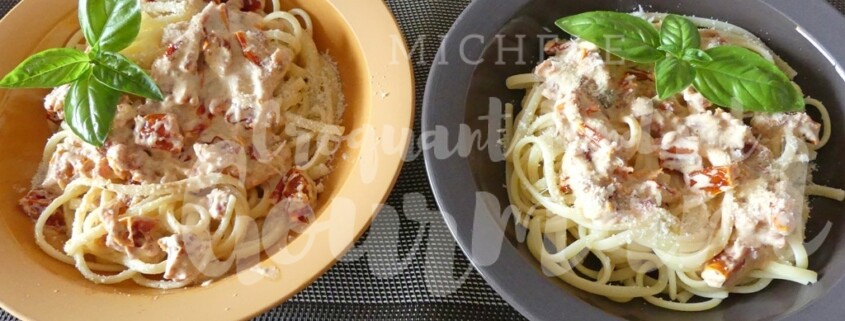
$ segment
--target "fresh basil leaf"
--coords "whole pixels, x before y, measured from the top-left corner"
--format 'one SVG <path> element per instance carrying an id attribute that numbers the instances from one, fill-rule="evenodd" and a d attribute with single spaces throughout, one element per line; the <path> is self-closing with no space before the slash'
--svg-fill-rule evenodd
<path id="1" fill-rule="evenodd" d="M 710 63 L 713 59 L 706 52 L 700 49 L 696 48 L 689 48 L 684 51 L 683 60 L 694 63 Z"/>
<path id="2" fill-rule="evenodd" d="M 680 58 L 686 49 L 700 47 L 700 35 L 697 27 L 692 22 L 685 18 L 677 15 L 669 15 L 665 16 L 660 29 L 660 43 L 665 46 L 672 46 L 678 49 L 669 52 Z"/>
<path id="3" fill-rule="evenodd" d="M 122 94 L 104 85 L 95 79 L 91 72 L 87 72 L 84 76 L 75 82 L 71 87 L 66 98 L 64 108 L 66 123 L 79 138 L 88 143 L 98 147 L 103 145 L 111 129 L 116 111 L 116 106 Z"/>
<path id="4" fill-rule="evenodd" d="M 721 106 L 760 112 L 785 112 L 802 110 L 805 105 L 802 95 L 785 74 L 772 63 L 746 48 L 726 45 L 712 48 L 705 52 L 713 59 L 710 63 L 697 64 L 695 67 L 696 75 L 693 83 L 696 89 L 712 102 Z"/>
<path id="5" fill-rule="evenodd" d="M 679 46 L 673 45 L 668 45 L 664 44 L 657 47 L 657 49 L 665 52 L 674 54 L 677 52 L 681 52 L 681 48 Z"/>
<path id="6" fill-rule="evenodd" d="M 695 71 L 691 65 L 687 62 L 671 56 L 658 61 L 655 66 L 656 88 L 660 99 L 664 100 L 680 92 L 688 87 L 692 84 L 695 75 Z"/>
<path id="7" fill-rule="evenodd" d="M 117 52 L 129 46 L 139 34 L 141 18 L 139 1 L 135 0 L 79 0 L 79 8 L 78 12 L 80 25 L 88 44 L 97 51 L 101 50 Z"/>
<path id="8" fill-rule="evenodd" d="M 71 82 L 79 78 L 90 68 L 89 63 L 89 58 L 83 53 L 74 49 L 59 48 L 45 50 L 27 58 L 0 81 L 0 87 L 7 88 L 48 88 L 63 85 Z"/>
<path id="9" fill-rule="evenodd" d="M 603 11 L 593 11 L 563 18 L 556 21 L 556 25 L 563 30 L 572 35 L 593 43 L 604 50 L 624 59 L 640 63 L 648 63 L 655 62 L 664 57 L 664 53 L 655 48 L 660 44 L 657 30 L 646 20 L 623 13 Z"/>
<path id="10" fill-rule="evenodd" d="M 159 88 L 151 77 L 146 74 L 141 68 L 123 56 L 117 53 L 107 52 L 100 52 L 95 54 L 94 60 L 93 75 L 99 82 L 113 89 L 138 96 L 160 101 L 163 100 L 163 96 Z"/>

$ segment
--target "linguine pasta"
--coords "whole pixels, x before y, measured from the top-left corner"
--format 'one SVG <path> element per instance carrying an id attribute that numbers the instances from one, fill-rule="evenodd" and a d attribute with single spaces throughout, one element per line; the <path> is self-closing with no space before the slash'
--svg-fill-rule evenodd
<path id="1" fill-rule="evenodd" d="M 121 100 L 110 136 L 101 149 L 84 143 L 71 132 L 63 120 L 62 104 L 68 88 L 59 86 L 45 100 L 45 107 L 57 130 L 47 143 L 40 172 L 33 181 L 33 189 L 20 201 L 23 208 L 35 221 L 35 242 L 50 256 L 76 267 L 84 277 L 96 283 L 111 284 L 130 280 L 148 288 L 177 288 L 216 278 L 230 271 L 237 260 L 251 258 L 301 232 L 312 221 L 322 179 L 331 172 L 331 161 L 345 131 L 339 124 L 344 108 L 339 77 L 331 59 L 317 50 L 312 37 L 313 26 L 309 14 L 299 9 L 283 11 L 278 0 L 267 5 L 273 9 L 265 14 L 263 1 L 233 0 L 222 3 L 196 0 L 142 1 L 143 15 L 139 37 L 122 53 L 148 70 L 166 97 L 160 102 L 127 96 Z M 79 32 L 68 41 L 68 47 L 86 47 Z"/>
<path id="2" fill-rule="evenodd" d="M 509 88 L 527 90 L 520 113 L 506 124 L 507 187 L 511 204 L 517 208 L 517 220 L 528 229 L 527 245 L 544 269 L 577 288 L 623 303 L 638 297 L 668 310 L 697 311 L 714 308 L 732 293 L 750 293 L 760 291 L 776 278 L 807 285 L 818 280 L 815 272 L 808 269 L 808 258 L 804 243 L 804 228 L 809 212 L 807 196 L 822 196 L 843 201 L 845 191 L 811 183 L 812 161 L 831 136 L 831 120 L 822 102 L 807 97 L 806 104 L 821 111 L 821 126 L 804 113 L 755 113 L 731 112 L 720 109 L 690 87 L 682 93 L 665 100 L 656 99 L 654 74 L 648 67 L 630 62 L 609 61 L 595 44 L 577 39 L 568 41 L 555 40 L 545 45 L 550 58 L 539 65 L 532 74 L 514 75 L 506 81 Z M 699 28 L 703 49 L 729 44 L 747 47 L 777 65 L 791 78 L 796 72 L 748 31 L 724 22 L 698 18 L 690 18 Z M 633 14 L 659 25 L 664 14 L 640 12 Z M 513 114 L 514 106 L 508 104 L 506 114 Z"/>

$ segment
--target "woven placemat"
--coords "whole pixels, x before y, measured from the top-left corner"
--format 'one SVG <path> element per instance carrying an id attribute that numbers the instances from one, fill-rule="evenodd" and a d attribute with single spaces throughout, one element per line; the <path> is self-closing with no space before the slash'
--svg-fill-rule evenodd
<path id="1" fill-rule="evenodd" d="M 282 320 L 522 320 L 522 316 L 497 295 L 471 266 L 456 244 L 437 210 L 426 175 L 422 155 L 405 164 L 394 190 L 387 201 L 393 211 L 381 212 L 368 232 L 345 258 L 314 283 L 287 302 L 257 317 L 259 321 Z M 440 36 L 444 35 L 470 0 L 385 0 L 392 11 L 411 46 L 417 45 L 413 54 L 417 96 L 415 132 L 419 134 L 422 97 L 431 62 L 438 48 Z M 0 18 L 7 13 L 19 0 L 0 0 Z M 845 0 L 827 0 L 841 11 L 845 13 Z M 0 321 L 16 320 L 13 316 L 0 309 Z"/>

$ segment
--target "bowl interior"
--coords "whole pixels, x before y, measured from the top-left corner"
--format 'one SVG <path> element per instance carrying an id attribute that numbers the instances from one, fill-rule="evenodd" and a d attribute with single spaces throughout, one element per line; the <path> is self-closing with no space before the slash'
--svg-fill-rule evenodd
<path id="1" fill-rule="evenodd" d="M 641 6 L 647 11 L 668 12 L 705 17 L 712 17 L 738 25 L 757 35 L 798 71 L 797 83 L 802 86 L 806 94 L 824 102 L 830 111 L 834 125 L 842 125 L 845 112 L 845 95 L 840 90 L 844 84 L 828 60 L 812 43 L 795 31 L 795 24 L 778 12 L 761 2 L 721 0 L 702 2 L 698 1 L 612 0 L 579 1 L 532 0 L 504 24 L 498 33 L 501 40 L 489 37 L 482 55 L 484 62 L 478 65 L 473 72 L 467 94 L 464 121 L 469 127 L 487 135 L 487 114 L 491 99 L 505 103 L 514 103 L 518 112 L 524 91 L 507 90 L 504 80 L 511 75 L 529 72 L 543 59 L 541 46 L 549 39 L 568 36 L 554 26 L 554 21 L 561 17 L 594 10 L 632 11 Z M 631 320 L 675 320 L 680 317 L 690 320 L 718 320 L 725 319 L 766 320 L 802 309 L 827 292 L 845 273 L 845 240 L 841 235 L 845 228 L 845 217 L 841 217 L 842 204 L 827 199 L 813 198 L 811 202 L 812 211 L 807 230 L 807 240 L 812 239 L 823 231 L 824 243 L 810 258 L 810 268 L 819 273 L 819 283 L 811 286 L 803 286 L 786 282 L 775 281 L 763 292 L 747 295 L 733 294 L 716 309 L 695 314 L 667 311 L 647 304 L 642 300 L 621 304 L 576 289 L 553 277 L 549 277 L 559 288 L 608 313 Z M 505 162 L 491 160 L 488 151 L 474 149 L 468 160 L 477 189 L 495 195 L 502 209 L 509 205 L 505 187 Z M 830 143 L 820 152 L 814 182 L 837 187 L 845 187 L 845 177 L 829 174 L 837 172 L 844 156 L 845 131 L 834 130 Z M 543 273 L 538 264 L 525 245 L 521 243 L 512 224 L 505 227 L 507 242 L 517 249 L 527 264 L 519 264 L 528 267 L 520 273 Z"/>
<path id="2" fill-rule="evenodd" d="M 26 191 L 41 159 L 44 145 L 49 134 L 42 103 L 46 90 L 0 90 L 0 163 L 0 255 L 8 258 L 0 268 L 0 285 L 0 305 L 20 317 L 38 319 L 67 318 L 60 309 L 51 309 L 47 306 L 77 306 L 78 318 L 106 318 L 145 310 L 145 318 L 171 318 L 178 316 L 193 319 L 242 318 L 256 313 L 298 292 L 323 272 L 355 242 L 387 195 L 401 166 L 401 151 L 389 156 L 367 148 L 376 140 L 372 133 L 362 134 L 355 145 L 344 143 L 336 155 L 344 155 L 334 162 L 334 170 L 324 183 L 326 187 L 318 203 L 316 222 L 282 251 L 251 264 L 278 267 L 280 277 L 266 278 L 246 266 L 238 267 L 238 273 L 214 282 L 209 286 L 167 291 L 143 288 L 127 282 L 116 285 L 96 285 L 83 278 L 75 268 L 48 257 L 34 243 L 32 223 L 17 206 L 18 200 Z M 319 50 L 330 52 L 338 65 L 347 107 L 342 121 L 348 133 L 364 127 L 389 124 L 395 127 L 408 127 L 413 116 L 412 106 L 413 92 L 409 65 L 401 64 L 376 72 L 368 66 L 367 59 L 381 59 L 387 53 L 365 49 L 359 37 L 388 37 L 399 34 L 395 22 L 381 1 L 363 1 L 356 7 L 330 0 L 283 0 L 285 8 L 302 8 L 311 15 L 314 25 L 314 36 Z M 0 74 L 5 74 L 30 54 L 50 47 L 61 47 L 78 27 L 75 1 L 28 0 L 12 11 L 0 27 L 0 43 L 8 44 L 0 61 Z M 370 79 L 376 75 L 392 83 L 383 86 L 395 94 L 389 99 L 374 103 Z M 383 166 L 383 171 L 372 174 L 365 183 L 359 174 L 365 161 L 361 161 L 362 149 Z M 341 217 L 332 213 L 332 209 L 341 206 L 357 206 L 358 210 Z M 374 14 L 370 22 L 344 16 L 365 10 Z M 214 308 L 178 313 L 181 307 L 198 305 Z M 374 115 L 373 109 L 386 104 L 392 104 L 379 115 Z M 364 183 L 372 184 L 370 190 L 359 192 Z M 28 21 L 39 21 L 30 29 Z"/>

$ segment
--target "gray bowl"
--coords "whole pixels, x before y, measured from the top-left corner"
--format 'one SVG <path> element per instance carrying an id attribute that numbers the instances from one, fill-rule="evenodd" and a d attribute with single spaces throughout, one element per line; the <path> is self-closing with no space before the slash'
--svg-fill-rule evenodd
<path id="1" fill-rule="evenodd" d="M 776 280 L 765 291 L 747 295 L 733 294 L 715 310 L 692 313 L 673 312 L 654 307 L 638 299 L 623 305 L 576 289 L 553 277 L 546 276 L 523 242 L 524 231 L 514 227 L 513 218 L 501 213 L 509 204 L 504 184 L 505 163 L 494 144 L 478 149 L 469 135 L 459 135 L 462 127 L 477 132 L 482 141 L 495 141 L 489 125 L 496 129 L 502 126 L 494 112 L 491 123 L 490 112 L 501 102 L 519 103 L 524 93 L 505 88 L 505 79 L 511 75 L 530 71 L 540 59 L 541 34 L 565 35 L 553 26 L 556 18 L 593 10 L 632 11 L 641 5 L 647 10 L 717 18 L 743 27 L 759 36 L 800 73 L 796 80 L 809 95 L 825 102 L 837 127 L 845 124 L 845 74 L 838 66 L 845 62 L 845 19 L 823 0 L 711 0 L 707 1 L 613 0 L 576 1 L 572 0 L 476 0 L 465 10 L 444 41 L 427 83 L 422 120 L 423 131 L 433 134 L 423 139 L 427 169 L 437 201 L 452 232 L 461 247 L 486 280 L 512 305 L 528 318 L 538 320 L 760 320 L 780 319 L 795 320 L 845 320 L 845 283 L 841 282 L 845 271 L 845 217 L 842 212 L 843 204 L 823 199 L 812 199 L 812 216 L 808 224 L 808 240 L 822 233 L 825 242 L 810 258 L 811 268 L 819 273 L 819 282 L 808 287 Z M 845 176 L 840 175 L 845 152 L 845 132 L 836 127 L 830 144 L 820 154 L 815 182 L 841 187 L 845 186 Z M 451 152 L 457 145 L 464 146 L 464 151 Z M 525 35 L 520 46 L 517 35 Z M 484 62 L 475 63 L 476 58 L 484 58 Z"/>

